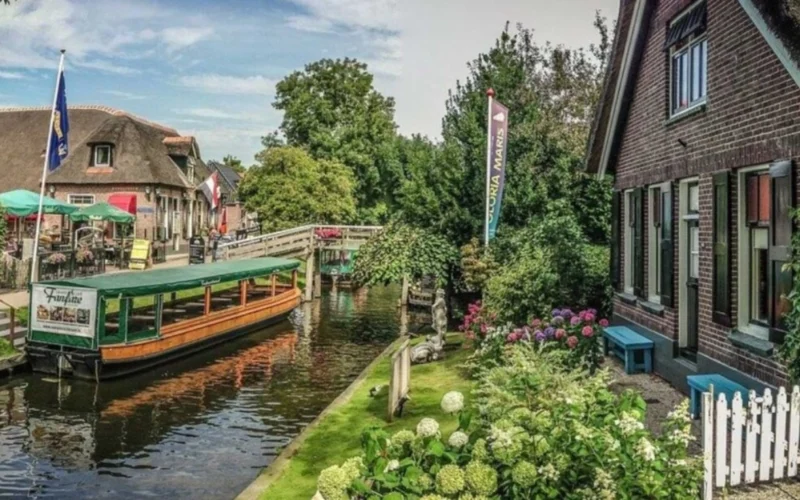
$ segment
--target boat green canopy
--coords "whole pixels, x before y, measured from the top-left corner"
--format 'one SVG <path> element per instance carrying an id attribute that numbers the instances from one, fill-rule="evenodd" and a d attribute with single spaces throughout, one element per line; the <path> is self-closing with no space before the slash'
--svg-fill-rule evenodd
<path id="1" fill-rule="evenodd" d="M 44 282 L 46 285 L 96 289 L 100 297 L 132 297 L 168 293 L 210 285 L 222 282 L 229 282 L 265 276 L 273 273 L 297 269 L 299 265 L 298 260 L 268 257 L 254 259 L 231 261 L 222 261 L 213 263 L 171 268 L 157 269 L 146 271 L 99 275 L 85 278 L 79 278 Z"/>
<path id="2" fill-rule="evenodd" d="M 19 217 L 25 217 L 34 214 L 38 212 L 40 198 L 39 194 L 26 190 L 19 189 L 0 194 L 0 205 L 5 209 L 6 213 Z M 42 202 L 43 213 L 48 214 L 70 214 L 78 210 L 76 206 L 45 196 Z"/>
<path id="3" fill-rule="evenodd" d="M 69 216 L 73 222 L 84 221 L 110 221 L 118 223 L 131 223 L 136 219 L 133 215 L 105 202 L 100 202 L 78 210 Z"/>

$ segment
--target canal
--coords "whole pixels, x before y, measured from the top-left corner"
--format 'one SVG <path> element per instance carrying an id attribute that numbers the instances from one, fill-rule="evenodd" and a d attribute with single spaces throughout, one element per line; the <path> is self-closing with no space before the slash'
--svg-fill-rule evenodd
<path id="1" fill-rule="evenodd" d="M 326 293 L 322 299 L 302 306 L 290 320 L 142 375 L 96 384 L 71 380 L 61 382 L 31 373 L 0 381 L 0 497 L 99 498 L 234 498 L 309 423 L 399 334 L 401 320 L 396 305 L 400 290 L 388 287 Z"/>

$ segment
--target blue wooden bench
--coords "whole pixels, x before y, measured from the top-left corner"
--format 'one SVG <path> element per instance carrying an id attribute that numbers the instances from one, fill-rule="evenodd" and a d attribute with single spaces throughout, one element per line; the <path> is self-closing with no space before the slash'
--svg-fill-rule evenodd
<path id="1" fill-rule="evenodd" d="M 607 356 L 611 350 L 619 358 L 624 361 L 626 374 L 630 374 L 640 371 L 647 373 L 652 372 L 652 361 L 654 342 L 624 326 L 606 327 L 603 334 L 604 342 L 604 351 Z M 643 363 L 637 363 L 635 357 L 636 352 L 641 352 L 643 356 Z"/>
<path id="2" fill-rule="evenodd" d="M 702 393 L 710 391 L 711 386 L 713 386 L 714 401 L 720 393 L 725 393 L 729 406 L 736 392 L 740 392 L 744 406 L 748 401 L 748 390 L 743 386 L 719 374 L 704 374 L 702 375 L 693 375 L 687 376 L 687 381 L 690 388 L 691 404 L 691 411 L 693 418 L 698 419 L 701 413 L 701 409 Z"/>

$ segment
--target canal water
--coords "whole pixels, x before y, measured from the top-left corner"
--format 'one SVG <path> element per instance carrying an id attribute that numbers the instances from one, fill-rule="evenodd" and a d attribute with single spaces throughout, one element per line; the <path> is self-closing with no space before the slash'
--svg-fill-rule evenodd
<path id="1" fill-rule="evenodd" d="M 97 385 L 81 381 L 61 381 L 33 374 L 0 380 L 0 498 L 158 498 L 229 499 L 239 494 L 290 441 L 356 378 L 357 374 L 399 335 L 401 319 L 396 306 L 400 290 L 388 287 L 326 293 L 322 299 L 302 306 L 288 321 L 145 374 Z"/>

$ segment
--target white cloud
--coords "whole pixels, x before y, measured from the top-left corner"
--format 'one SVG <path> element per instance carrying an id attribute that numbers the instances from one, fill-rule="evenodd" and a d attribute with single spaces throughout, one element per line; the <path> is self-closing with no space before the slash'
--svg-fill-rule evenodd
<path id="1" fill-rule="evenodd" d="M 107 90 L 102 93 L 114 96 L 119 97 L 123 99 L 130 100 L 141 100 L 146 99 L 146 96 L 136 94 L 128 92 L 115 90 Z"/>
<path id="2" fill-rule="evenodd" d="M 209 27 L 175 27 L 177 28 L 165 29 L 161 34 L 161 38 L 167 46 L 167 51 L 171 53 L 195 44 L 210 37 L 214 32 L 213 28 Z"/>
<path id="3" fill-rule="evenodd" d="M 104 60 L 92 60 L 88 61 L 81 61 L 74 64 L 79 67 L 88 69 L 92 69 L 108 73 L 120 75 L 132 75 L 141 73 L 141 71 L 130 67 L 118 65 Z"/>
<path id="4" fill-rule="evenodd" d="M 398 0 L 291 0 L 296 4 L 306 9 L 309 13 L 307 17 L 314 18 L 337 25 L 374 30 L 385 30 L 392 29 L 396 23 Z"/>
<path id="5" fill-rule="evenodd" d="M 305 15 L 292 15 L 287 18 L 287 23 L 289 27 L 296 29 L 300 31 L 305 31 L 315 33 L 333 33 L 335 28 L 334 23 L 327 19 L 323 18 Z"/>
<path id="6" fill-rule="evenodd" d="M 187 88 L 204 92 L 218 94 L 238 94 L 273 95 L 276 82 L 275 80 L 259 75 L 241 77 L 237 76 L 214 74 L 200 75 L 183 76 L 178 79 L 178 84 Z"/>
<path id="7" fill-rule="evenodd" d="M 57 65 L 59 49 L 66 49 L 68 60 L 76 66 L 124 75 L 136 74 L 136 70 L 108 62 L 113 58 L 135 59 L 145 55 L 149 57 L 157 56 L 165 51 L 171 54 L 196 44 L 211 36 L 213 29 L 201 16 L 194 16 L 185 22 L 180 21 L 187 18 L 182 11 L 176 11 L 167 3 L 157 4 L 152 0 L 116 0 L 112 2 L 82 2 L 78 0 L 28 0 L 14 2 L 0 9 L 0 32 L 2 36 L 0 47 L 0 68 L 52 68 Z M 158 43 L 164 47 L 159 51 L 153 50 Z"/>
<path id="8" fill-rule="evenodd" d="M 27 77 L 24 74 L 16 72 L 6 71 L 0 70 L 0 79 L 22 79 Z"/>

